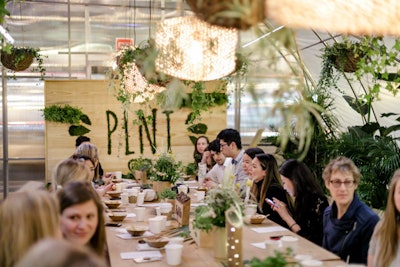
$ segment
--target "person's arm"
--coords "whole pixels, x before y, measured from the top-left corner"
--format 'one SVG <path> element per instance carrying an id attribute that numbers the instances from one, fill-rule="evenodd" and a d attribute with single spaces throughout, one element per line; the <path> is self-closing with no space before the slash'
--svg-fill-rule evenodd
<path id="1" fill-rule="evenodd" d="M 273 196 L 273 200 L 275 204 L 276 205 L 271 205 L 271 208 L 278 213 L 281 218 L 285 221 L 289 228 L 289 229 L 295 233 L 299 232 L 301 229 L 300 225 L 298 225 L 298 224 L 288 211 L 287 206 L 285 203 L 274 197 Z"/>

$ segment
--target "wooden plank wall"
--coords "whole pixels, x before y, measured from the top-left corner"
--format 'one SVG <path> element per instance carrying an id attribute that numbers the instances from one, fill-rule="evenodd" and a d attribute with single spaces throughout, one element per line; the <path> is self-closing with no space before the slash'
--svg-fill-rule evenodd
<path id="1" fill-rule="evenodd" d="M 139 127 L 131 122 L 136 118 L 134 110 L 144 107 L 138 104 L 134 104 L 128 113 L 129 150 L 135 154 L 126 155 L 125 144 L 125 133 L 123 127 L 123 111 L 122 104 L 115 99 L 114 94 L 108 87 L 108 81 L 96 80 L 88 80 L 66 81 L 45 81 L 45 106 L 56 104 L 68 104 L 72 106 L 81 108 L 83 112 L 88 115 L 92 123 L 90 126 L 84 125 L 91 130 L 87 135 L 98 148 L 100 161 L 104 170 L 108 172 L 120 170 L 124 173 L 128 172 L 127 164 L 129 160 L 140 156 Z M 46 122 L 45 132 L 46 180 L 49 181 L 57 163 L 71 155 L 75 149 L 75 136 L 69 136 L 68 129 L 70 125 L 50 122 Z M 193 161 L 193 153 L 194 147 L 191 143 L 185 121 L 191 110 L 186 108 L 174 111 L 170 116 L 171 134 L 171 144 L 172 150 L 178 160 L 188 163 Z M 227 123 L 226 106 L 211 108 L 209 112 L 203 114 L 201 122 L 209 126 L 206 134 L 210 140 L 214 139 L 220 130 L 226 128 Z M 167 127 L 166 116 L 158 108 L 156 124 L 156 142 L 158 151 L 165 151 L 167 147 Z M 107 109 L 117 114 L 118 124 L 116 131 L 111 136 L 111 153 L 108 155 L 108 142 Z M 156 156 L 152 152 L 144 133 L 144 149 L 143 156 L 152 158 Z M 111 119 L 111 127 L 114 124 Z M 152 128 L 150 124 L 150 133 Z"/>

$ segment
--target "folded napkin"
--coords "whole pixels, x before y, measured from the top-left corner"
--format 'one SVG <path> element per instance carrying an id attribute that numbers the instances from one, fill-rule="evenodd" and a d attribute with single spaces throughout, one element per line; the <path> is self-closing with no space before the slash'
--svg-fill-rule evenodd
<path id="1" fill-rule="evenodd" d="M 161 255 L 160 251 L 156 250 L 157 251 L 144 251 L 128 252 L 124 252 L 120 253 L 121 259 L 132 259 L 145 258 L 149 258 L 158 257 L 162 258 L 162 253 Z"/>
<path id="2" fill-rule="evenodd" d="M 276 232 L 285 231 L 289 231 L 289 230 L 281 226 L 269 226 L 265 227 L 254 227 L 250 229 L 258 233 L 267 233 Z"/>

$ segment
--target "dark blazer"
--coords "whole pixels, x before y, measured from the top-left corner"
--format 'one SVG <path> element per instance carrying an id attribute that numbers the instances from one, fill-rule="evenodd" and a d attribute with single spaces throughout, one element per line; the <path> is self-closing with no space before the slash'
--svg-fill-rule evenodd
<path id="1" fill-rule="evenodd" d="M 348 259 L 350 263 L 359 263 L 366 264 L 370 239 L 373 233 L 375 226 L 379 220 L 378 215 L 358 198 L 357 194 L 355 194 L 354 198 L 347 211 L 340 219 L 337 219 L 337 207 L 335 202 L 325 210 L 323 220 L 323 241 L 322 246 L 328 250 L 336 254 L 344 261 Z"/>
<path id="2" fill-rule="evenodd" d="M 296 233 L 320 246 L 322 245 L 323 229 L 323 217 L 325 209 L 329 206 L 326 196 L 317 194 L 311 194 L 313 193 L 305 195 L 304 207 L 296 207 L 293 213 L 293 217 L 302 230 Z"/>

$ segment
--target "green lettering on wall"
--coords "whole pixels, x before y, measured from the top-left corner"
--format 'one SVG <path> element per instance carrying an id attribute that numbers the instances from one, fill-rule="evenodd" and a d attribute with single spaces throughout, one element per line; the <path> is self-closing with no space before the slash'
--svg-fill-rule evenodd
<path id="1" fill-rule="evenodd" d="M 166 114 L 167 128 L 167 146 L 168 152 L 171 148 L 171 140 L 170 136 L 171 138 L 170 131 L 170 114 L 174 112 L 170 110 L 163 111 L 164 114 Z"/>
<path id="2" fill-rule="evenodd" d="M 147 140 L 149 141 L 152 152 L 154 155 L 156 152 L 156 119 L 157 109 L 152 109 L 152 115 L 151 119 L 152 123 L 153 130 L 152 128 L 153 140 L 151 137 L 148 125 L 147 120 L 143 112 L 144 111 L 139 110 L 137 113 L 140 123 L 141 121 L 141 126 L 143 126 L 146 134 Z M 141 136 L 141 131 L 142 131 L 141 127 L 139 127 L 139 133 Z M 142 137 L 140 141 L 141 143 L 141 148 L 143 145 L 142 141 L 143 143 Z"/>
<path id="3" fill-rule="evenodd" d="M 118 124 L 118 120 L 116 114 L 113 112 L 109 110 L 106 111 L 107 123 L 107 145 L 108 149 L 107 151 L 108 155 L 111 155 L 111 137 L 112 133 L 116 130 Z M 111 116 L 114 120 L 114 124 L 111 130 L 110 123 L 110 118 Z"/>
<path id="4" fill-rule="evenodd" d="M 124 125 L 125 139 L 125 155 L 128 155 L 136 153 L 134 152 L 129 150 L 129 139 L 128 122 L 128 117 L 127 112 L 128 111 L 124 110 L 123 116 L 124 121 Z"/>

